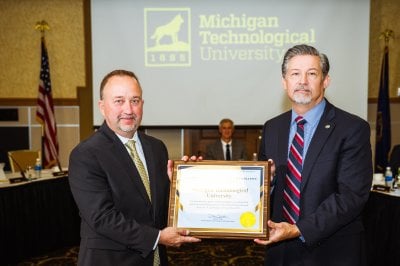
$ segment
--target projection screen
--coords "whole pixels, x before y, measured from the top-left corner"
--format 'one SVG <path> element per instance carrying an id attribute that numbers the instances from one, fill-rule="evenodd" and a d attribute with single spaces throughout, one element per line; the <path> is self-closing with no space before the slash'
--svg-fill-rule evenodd
<path id="1" fill-rule="evenodd" d="M 100 125 L 103 120 L 97 106 L 99 98 L 99 85 L 104 75 L 115 69 L 127 69 L 136 73 L 143 87 L 144 113 L 142 126 L 179 126 L 216 125 L 221 118 L 228 117 L 234 120 L 237 125 L 261 125 L 268 119 L 290 108 L 281 84 L 281 63 L 284 52 L 293 45 L 304 43 L 314 46 L 329 57 L 331 65 L 331 84 L 326 93 L 327 99 L 339 107 L 363 117 L 367 117 L 368 71 L 369 16 L 369 0 L 326 0 L 322 1 L 308 0 L 283 0 L 279 1 L 265 0 L 173 1 L 91 0 L 92 29 L 94 125 Z"/>

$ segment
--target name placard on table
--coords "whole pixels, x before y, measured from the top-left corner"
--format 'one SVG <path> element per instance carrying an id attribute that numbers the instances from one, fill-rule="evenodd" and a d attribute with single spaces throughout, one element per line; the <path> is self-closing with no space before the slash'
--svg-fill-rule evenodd
<path id="1" fill-rule="evenodd" d="M 0 188 L 5 187 L 17 186 L 31 183 L 32 182 L 38 182 L 51 179 L 67 176 L 68 172 L 66 170 L 62 171 L 62 175 L 57 174 L 60 172 L 54 172 L 53 170 L 49 169 L 43 169 L 41 172 L 41 177 L 39 178 L 28 178 L 28 180 L 24 179 L 21 174 L 20 172 L 11 173 L 11 172 L 5 174 L 5 178 L 4 179 L 0 179 Z"/>
<path id="2" fill-rule="evenodd" d="M 168 225 L 183 229 L 190 230 L 190 235 L 202 238 L 228 238 L 241 239 L 268 238 L 268 231 L 267 222 L 269 213 L 270 170 L 271 166 L 269 162 L 247 161 L 209 161 L 193 162 L 175 161 L 170 194 L 169 217 Z"/>

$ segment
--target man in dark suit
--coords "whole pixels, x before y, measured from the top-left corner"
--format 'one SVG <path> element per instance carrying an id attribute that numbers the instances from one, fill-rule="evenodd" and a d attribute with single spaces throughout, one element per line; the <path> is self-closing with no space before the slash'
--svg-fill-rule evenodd
<path id="1" fill-rule="evenodd" d="M 217 140 L 213 143 L 207 146 L 206 149 L 205 159 L 210 160 L 247 160 L 247 153 L 245 144 L 241 141 L 233 139 L 234 128 L 234 124 L 231 119 L 225 118 L 220 121 L 219 126 L 220 139 Z"/>
<path id="2" fill-rule="evenodd" d="M 80 212 L 81 218 L 81 240 L 78 263 L 80 265 L 168 265 L 165 246 L 178 246 L 186 242 L 196 242 L 200 239 L 187 236 L 188 232 L 170 227 L 166 227 L 169 196 L 169 177 L 172 172 L 172 161 L 169 161 L 166 147 L 161 141 L 137 131 L 142 118 L 143 108 L 142 90 L 139 82 L 134 73 L 123 70 L 116 70 L 105 76 L 100 87 L 100 95 L 99 108 L 106 122 L 88 139 L 81 143 L 71 151 L 69 166 L 69 179 L 71 190 Z"/>
<path id="3" fill-rule="evenodd" d="M 334 106 L 325 99 L 324 93 L 330 82 L 328 58 L 313 47 L 306 45 L 298 45 L 289 49 L 285 54 L 282 66 L 282 83 L 292 104 L 292 109 L 266 122 L 263 129 L 263 135 L 260 147 L 259 160 L 274 160 L 275 175 L 272 180 L 271 209 L 271 219 L 268 223 L 269 231 L 269 241 L 255 239 L 257 243 L 267 245 L 266 252 L 265 265 L 284 266 L 284 265 L 325 266 L 331 265 L 350 266 L 365 265 L 366 256 L 363 243 L 363 233 L 362 212 L 369 195 L 372 181 L 372 160 L 370 142 L 370 129 L 367 122 Z M 294 137 L 297 144 L 291 144 Z"/>

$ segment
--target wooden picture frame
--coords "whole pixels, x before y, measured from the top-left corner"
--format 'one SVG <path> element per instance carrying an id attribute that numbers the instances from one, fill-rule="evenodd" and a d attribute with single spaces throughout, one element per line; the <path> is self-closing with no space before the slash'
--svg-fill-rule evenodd
<path id="1" fill-rule="evenodd" d="M 253 239 L 257 238 L 268 239 L 268 231 L 267 222 L 269 218 L 270 206 L 270 179 L 271 163 L 267 161 L 231 161 L 206 160 L 198 162 L 175 161 L 173 174 L 170 189 L 169 213 L 168 225 L 181 229 L 186 229 L 190 231 L 190 235 L 201 238 L 240 239 Z"/>

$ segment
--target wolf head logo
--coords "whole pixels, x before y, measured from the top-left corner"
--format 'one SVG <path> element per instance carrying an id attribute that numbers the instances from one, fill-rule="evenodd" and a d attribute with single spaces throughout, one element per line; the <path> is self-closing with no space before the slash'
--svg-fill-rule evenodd
<path id="1" fill-rule="evenodd" d="M 171 21 L 164 25 L 162 25 L 156 28 L 152 36 L 151 35 L 151 39 L 155 39 L 156 46 L 160 46 L 160 42 L 163 37 L 168 36 L 171 38 L 171 44 L 176 44 L 178 41 L 178 34 L 180 30 L 181 26 L 184 21 L 181 15 L 182 14 L 177 14 Z"/>

